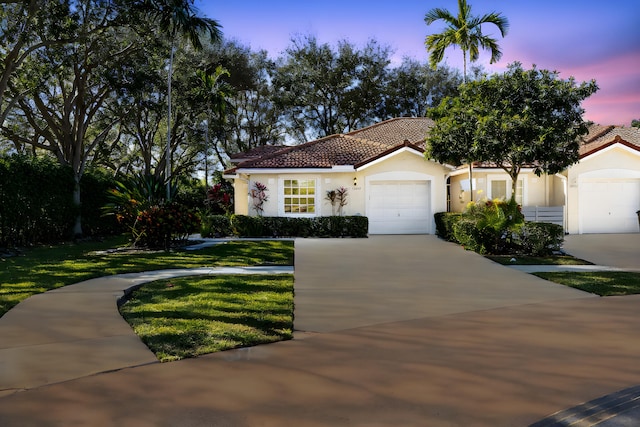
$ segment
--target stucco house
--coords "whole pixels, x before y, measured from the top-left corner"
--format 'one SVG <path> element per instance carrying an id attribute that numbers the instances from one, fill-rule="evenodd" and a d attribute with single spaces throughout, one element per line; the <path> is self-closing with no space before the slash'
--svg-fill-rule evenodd
<path id="1" fill-rule="evenodd" d="M 435 122 L 427 118 L 396 118 L 345 134 L 333 135 L 296 146 L 264 147 L 231 157 L 235 167 L 225 171 L 225 177 L 233 180 L 235 191 L 235 210 L 236 214 L 255 215 L 250 194 L 257 181 L 266 186 L 268 199 L 263 206 L 265 216 L 290 216 L 307 217 L 332 215 L 333 209 L 326 197 L 326 192 L 343 187 L 347 189 L 347 204 L 343 209 L 344 215 L 363 215 L 369 217 L 369 234 L 431 234 L 435 232 L 434 213 L 445 211 L 462 211 L 471 198 L 467 166 L 457 168 L 424 159 L 424 138 Z M 519 177 L 516 197 L 529 219 L 558 222 L 570 233 L 638 232 L 638 220 L 635 212 L 640 209 L 640 129 L 593 125 L 580 149 L 580 162 L 560 174 L 536 176 L 531 169 L 523 169 Z M 476 164 L 473 173 L 474 200 L 511 196 L 511 180 L 503 170 Z"/>

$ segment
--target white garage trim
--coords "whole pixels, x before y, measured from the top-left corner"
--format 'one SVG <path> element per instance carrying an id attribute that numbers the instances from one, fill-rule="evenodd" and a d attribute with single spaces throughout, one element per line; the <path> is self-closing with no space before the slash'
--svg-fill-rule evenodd
<path id="1" fill-rule="evenodd" d="M 377 174 L 365 178 L 366 198 L 366 214 L 369 219 L 369 230 L 371 234 L 431 234 L 434 227 L 433 211 L 434 201 L 433 176 L 416 172 L 401 172 L 397 171 Z M 407 203 L 402 206 L 393 206 L 403 200 Z"/>
<path id="2" fill-rule="evenodd" d="M 620 169 L 605 169 L 588 172 L 580 175 L 578 182 L 579 214 L 579 233 L 618 233 L 635 232 L 639 231 L 636 211 L 640 209 L 640 171 Z"/>

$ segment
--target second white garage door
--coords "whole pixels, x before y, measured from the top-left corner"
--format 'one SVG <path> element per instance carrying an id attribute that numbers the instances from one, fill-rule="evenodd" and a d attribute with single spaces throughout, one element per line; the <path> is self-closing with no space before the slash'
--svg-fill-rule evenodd
<path id="1" fill-rule="evenodd" d="M 640 179 L 590 179 L 583 181 L 580 185 L 579 195 L 580 201 L 581 233 L 618 233 L 637 232 L 639 229 L 636 211 L 640 208 Z"/>
<path id="2" fill-rule="evenodd" d="M 369 234 L 430 234 L 432 217 L 431 206 L 431 190 L 430 181 L 372 181 L 368 188 L 368 206 L 367 215 L 369 219 Z"/>

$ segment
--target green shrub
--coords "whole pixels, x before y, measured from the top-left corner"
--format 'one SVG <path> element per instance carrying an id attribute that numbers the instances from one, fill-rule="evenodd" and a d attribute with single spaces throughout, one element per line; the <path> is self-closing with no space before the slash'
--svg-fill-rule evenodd
<path id="1" fill-rule="evenodd" d="M 198 230 L 199 225 L 199 221 L 198 217 L 194 211 L 182 205 L 175 203 L 152 206 L 139 213 L 132 231 L 135 245 L 151 248 L 158 248 L 169 249 L 173 242 L 187 239 L 188 235 Z"/>
<path id="2" fill-rule="evenodd" d="M 231 225 L 234 235 L 241 237 L 358 237 L 356 238 L 367 237 L 368 231 L 368 218 L 360 216 L 337 216 L 306 218 L 246 216 L 242 215 L 231 215 Z"/>
<path id="3" fill-rule="evenodd" d="M 193 178 L 182 178 L 177 183 L 175 190 L 175 194 L 172 198 L 172 201 L 180 204 L 194 210 L 201 209 L 206 206 L 207 190 L 204 184 L 201 180 Z"/>
<path id="4" fill-rule="evenodd" d="M 225 215 L 215 215 L 203 214 L 201 217 L 201 237 L 222 237 L 231 236 L 233 233 L 231 225 L 230 217 Z"/>
<path id="5" fill-rule="evenodd" d="M 524 217 L 521 213 L 517 204 L 513 201 L 507 202 L 500 200 L 489 200 L 481 202 L 469 204 L 453 227 L 455 239 L 466 248 L 482 254 L 502 254 L 515 253 L 517 249 L 519 229 L 524 225 Z"/>
<path id="6" fill-rule="evenodd" d="M 441 238 L 445 240 L 458 243 L 455 237 L 454 228 L 455 224 L 461 219 L 461 214 L 453 212 L 439 212 L 434 215 L 436 226 L 436 235 Z"/>
<path id="7" fill-rule="evenodd" d="M 540 256 L 544 256 L 549 255 L 556 251 L 560 251 L 564 238 L 564 231 L 562 226 L 556 224 L 548 223 L 526 222 L 521 229 L 519 235 L 519 252 L 527 255 Z"/>

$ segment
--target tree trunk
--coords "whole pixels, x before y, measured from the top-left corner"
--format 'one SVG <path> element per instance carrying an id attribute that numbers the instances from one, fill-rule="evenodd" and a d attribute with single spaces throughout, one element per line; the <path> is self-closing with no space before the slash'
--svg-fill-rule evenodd
<path id="1" fill-rule="evenodd" d="M 172 111 L 171 98 L 172 78 L 174 51 L 174 42 L 175 38 L 172 38 L 168 74 L 168 83 L 167 102 L 168 106 L 167 129 L 167 142 L 165 154 L 166 157 L 165 162 L 166 169 L 165 173 L 166 185 L 166 198 L 167 202 L 170 201 L 171 195 L 171 121 Z"/>
<path id="2" fill-rule="evenodd" d="M 473 166 L 471 161 L 469 164 L 469 175 L 470 195 L 470 201 L 472 202 L 474 201 L 474 197 L 473 192 L 474 194 L 473 179 Z"/>
<path id="3" fill-rule="evenodd" d="M 81 205 L 81 197 L 80 176 L 74 173 L 74 180 L 73 201 L 74 207 L 76 210 L 76 217 L 74 226 L 73 231 L 74 238 L 80 238 L 83 234 L 82 228 Z"/>

